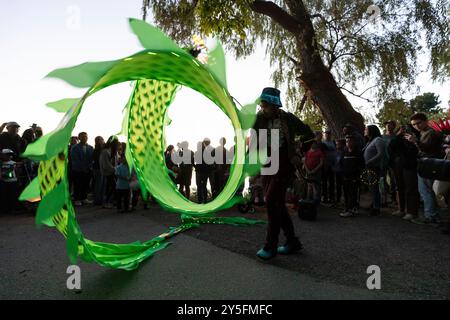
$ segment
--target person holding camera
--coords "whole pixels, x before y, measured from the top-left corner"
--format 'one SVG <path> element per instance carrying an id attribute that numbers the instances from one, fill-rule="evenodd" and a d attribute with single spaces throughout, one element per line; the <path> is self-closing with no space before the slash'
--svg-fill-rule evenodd
<path id="1" fill-rule="evenodd" d="M 444 156 L 442 145 L 444 140 L 443 134 L 434 130 L 428 125 L 428 117 L 423 113 L 416 113 L 410 118 L 411 124 L 420 134 L 418 138 L 413 134 L 405 134 L 405 138 L 416 146 L 418 150 L 418 158 L 429 158 L 442 159 Z M 418 175 L 418 184 L 419 192 L 424 202 L 424 218 L 412 220 L 413 222 L 421 224 L 438 224 L 440 221 L 436 197 L 433 188 L 434 180 L 425 178 Z"/>

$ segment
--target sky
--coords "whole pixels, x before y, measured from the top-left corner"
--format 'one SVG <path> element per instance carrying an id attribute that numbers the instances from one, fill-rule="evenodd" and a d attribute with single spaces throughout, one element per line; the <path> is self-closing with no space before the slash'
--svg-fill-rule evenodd
<path id="1" fill-rule="evenodd" d="M 142 0 L 70 0 L 44 0 L 40 1 L 20 0 L 11 1 L 0 0 L 0 122 L 17 121 L 21 126 L 21 133 L 34 123 L 43 127 L 45 134 L 56 128 L 63 115 L 45 107 L 46 103 L 66 98 L 80 98 L 86 90 L 74 88 L 57 79 L 43 79 L 53 69 L 77 65 L 84 62 L 113 60 L 131 55 L 143 49 L 129 27 L 127 17 L 141 18 Z M 168 144 L 175 144 L 182 141 L 189 141 L 193 150 L 197 142 L 208 136 L 214 146 L 218 145 L 219 139 L 223 136 L 232 142 L 233 132 L 231 124 L 224 114 L 211 102 L 200 94 L 184 87 L 178 94 L 169 110 L 169 116 L 173 122 L 166 130 Z M 121 131 L 122 111 L 128 99 L 132 89 L 129 83 L 122 83 L 105 89 L 89 98 L 85 104 L 74 131 L 74 135 L 82 131 L 88 132 L 91 145 L 96 135 L 106 137 Z M 229 92 L 242 104 L 250 103 L 258 97 L 264 87 L 273 86 L 270 76 L 270 66 L 262 48 L 258 48 L 252 56 L 236 61 L 231 54 L 227 54 L 227 75 Z M 449 98 L 449 92 L 444 87 L 431 82 L 429 74 L 425 73 L 418 78 L 418 83 L 421 87 L 420 92 L 434 92 L 440 95 L 440 99 L 445 107 Z M 354 106 L 363 106 L 363 111 L 372 116 L 377 112 L 374 107 L 357 98 L 347 96 Z"/>

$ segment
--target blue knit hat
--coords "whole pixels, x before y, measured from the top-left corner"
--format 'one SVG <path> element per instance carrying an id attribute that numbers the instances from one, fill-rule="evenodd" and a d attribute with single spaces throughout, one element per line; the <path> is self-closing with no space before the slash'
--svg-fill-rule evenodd
<path id="1" fill-rule="evenodd" d="M 282 107 L 282 104 L 280 98 L 280 90 L 279 90 L 275 88 L 267 87 L 268 88 L 264 88 L 262 93 L 260 97 L 260 100 L 271 104 L 276 106 L 280 108 Z"/>

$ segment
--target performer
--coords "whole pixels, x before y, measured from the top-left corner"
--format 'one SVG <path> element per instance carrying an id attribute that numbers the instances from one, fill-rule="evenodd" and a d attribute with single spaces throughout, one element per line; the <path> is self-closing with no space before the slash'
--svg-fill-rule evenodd
<path id="1" fill-rule="evenodd" d="M 294 174 L 295 169 L 294 164 L 301 161 L 300 157 L 295 154 L 295 136 L 302 136 L 303 142 L 314 138 L 312 130 L 294 115 L 285 111 L 281 110 L 282 106 L 280 98 L 280 90 L 273 88 L 265 88 L 260 97 L 260 101 L 261 111 L 258 113 L 254 128 L 258 137 L 260 129 L 279 129 L 279 170 L 275 174 L 263 176 L 263 182 L 268 218 L 267 238 L 266 243 L 262 249 L 257 252 L 258 257 L 265 260 L 275 257 L 277 253 L 284 254 L 290 254 L 302 249 L 302 244 L 296 236 L 293 224 L 288 212 L 285 202 L 286 191 Z M 285 245 L 278 247 L 278 240 L 280 229 L 283 229 L 286 239 Z M 268 154 L 273 154 L 269 147 L 271 143 L 268 140 Z M 257 146 L 260 148 L 264 146 Z"/>

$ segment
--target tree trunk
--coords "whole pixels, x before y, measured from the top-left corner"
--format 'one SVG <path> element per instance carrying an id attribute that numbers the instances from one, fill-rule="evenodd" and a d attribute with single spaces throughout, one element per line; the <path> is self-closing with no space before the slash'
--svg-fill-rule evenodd
<path id="1" fill-rule="evenodd" d="M 323 65 L 309 66 L 306 68 L 302 68 L 303 73 L 301 77 L 302 83 L 305 89 L 309 90 L 313 101 L 318 107 L 329 129 L 331 130 L 334 137 L 342 137 L 342 129 L 345 124 L 350 123 L 361 132 L 364 130 L 364 120 L 360 113 L 356 112 L 348 100 L 338 87 L 333 77 L 326 67 Z"/>
<path id="2" fill-rule="evenodd" d="M 346 97 L 339 88 L 333 76 L 324 63 L 320 55 L 312 22 L 302 0 L 285 0 L 291 14 L 289 14 L 274 3 L 269 1 L 255 1 L 251 6 L 254 11 L 267 15 L 289 32 L 294 35 L 297 43 L 299 66 L 302 73 L 300 77 L 301 82 L 305 90 L 309 90 L 311 98 L 319 108 L 323 116 L 325 121 L 335 137 L 342 137 L 342 129 L 345 124 L 350 123 L 361 132 L 364 128 L 364 120 L 360 113 L 356 112 Z"/>

